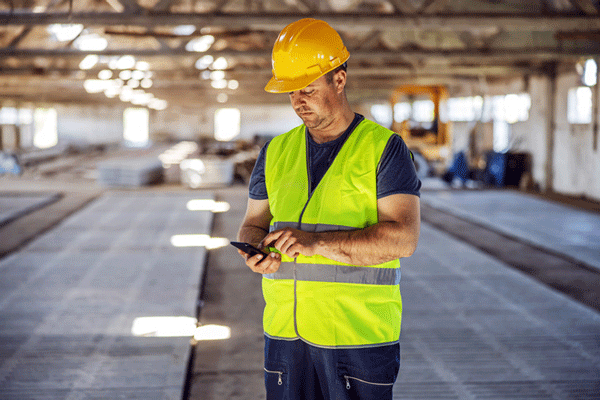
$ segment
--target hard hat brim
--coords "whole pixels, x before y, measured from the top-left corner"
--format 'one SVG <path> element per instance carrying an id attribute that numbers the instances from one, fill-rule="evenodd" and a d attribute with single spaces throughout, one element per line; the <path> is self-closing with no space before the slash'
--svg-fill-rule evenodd
<path id="1" fill-rule="evenodd" d="M 287 93 L 303 89 L 319 78 L 321 76 L 311 77 L 310 76 L 303 79 L 296 79 L 292 81 L 288 80 L 279 80 L 275 77 L 271 78 L 265 87 L 264 90 L 271 93 Z"/>
<path id="2" fill-rule="evenodd" d="M 280 80 L 273 76 L 269 81 L 265 87 L 264 90 L 271 93 L 287 93 L 303 89 L 322 76 L 334 70 L 344 63 L 348 60 L 350 56 L 345 48 L 344 49 L 346 53 L 343 58 L 341 63 L 324 72 L 319 75 L 315 76 L 305 76 L 301 78 L 297 78 L 292 80 Z"/>

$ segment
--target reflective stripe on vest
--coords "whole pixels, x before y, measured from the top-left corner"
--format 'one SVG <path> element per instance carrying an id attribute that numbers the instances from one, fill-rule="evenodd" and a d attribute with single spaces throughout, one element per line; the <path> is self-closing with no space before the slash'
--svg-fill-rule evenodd
<path id="1" fill-rule="evenodd" d="M 291 262 L 282 262 L 277 272 L 263 275 L 266 279 L 295 279 L 299 281 L 307 281 L 330 282 L 348 283 L 378 285 L 397 285 L 400 283 L 401 273 L 400 268 L 385 268 L 363 267 L 328 264 L 299 264 Z M 294 278 L 294 265 L 296 269 L 296 273 Z"/>
<path id="2" fill-rule="evenodd" d="M 263 275 L 262 286 L 266 304 L 263 319 L 265 333 L 270 337 L 288 339 L 297 337 L 316 346 L 340 348 L 368 347 L 396 342 L 399 338 L 402 306 L 399 288 L 400 276 L 400 262 L 395 260 L 377 265 L 359 266 L 345 264 L 319 256 L 308 257 L 300 254 L 295 260 L 282 254 L 282 262 L 277 273 Z M 270 230 L 293 228 L 308 232 L 347 231 L 365 228 L 378 222 L 376 177 L 378 165 L 388 140 L 394 133 L 368 120 L 363 120 L 349 136 L 313 193 L 309 193 L 310 181 L 306 151 L 306 134 L 304 125 L 285 134 L 275 137 L 268 146 L 265 163 L 265 179 L 272 218 Z"/>

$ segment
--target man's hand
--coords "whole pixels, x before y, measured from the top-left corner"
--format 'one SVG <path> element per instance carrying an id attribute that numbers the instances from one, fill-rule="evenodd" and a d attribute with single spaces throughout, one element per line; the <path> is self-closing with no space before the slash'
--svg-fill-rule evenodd
<path id="1" fill-rule="evenodd" d="M 307 256 L 312 256 L 316 254 L 316 252 L 318 241 L 318 234 L 307 232 L 291 228 L 285 228 L 271 232 L 263 239 L 260 245 L 263 246 L 272 246 L 279 250 L 281 253 L 295 259 L 300 254 Z"/>
<path id="2" fill-rule="evenodd" d="M 238 249 L 239 254 L 246 259 L 246 265 L 254 272 L 262 274 L 268 274 L 276 272 L 278 270 L 281 263 L 281 258 L 280 254 L 274 252 L 270 253 L 265 258 L 263 255 L 259 254 L 251 257 L 250 255 Z M 262 249 L 262 246 L 257 246 Z"/>

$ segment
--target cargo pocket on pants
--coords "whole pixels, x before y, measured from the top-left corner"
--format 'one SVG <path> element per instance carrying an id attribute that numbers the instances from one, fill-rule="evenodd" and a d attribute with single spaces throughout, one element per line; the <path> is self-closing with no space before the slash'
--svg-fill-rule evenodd
<path id="1" fill-rule="evenodd" d="M 265 362 L 264 372 L 265 370 L 265 384 L 267 396 L 267 400 L 280 400 L 286 398 L 285 394 L 289 386 L 288 381 L 287 369 L 284 364 L 269 362 Z"/>
<path id="2" fill-rule="evenodd" d="M 386 382 L 385 378 L 374 376 L 353 368 L 344 366 L 340 366 L 339 373 L 340 378 L 343 379 L 343 384 L 345 388 L 344 399 L 376 399 L 380 400 L 387 399 L 392 399 L 392 393 L 394 381 Z"/>

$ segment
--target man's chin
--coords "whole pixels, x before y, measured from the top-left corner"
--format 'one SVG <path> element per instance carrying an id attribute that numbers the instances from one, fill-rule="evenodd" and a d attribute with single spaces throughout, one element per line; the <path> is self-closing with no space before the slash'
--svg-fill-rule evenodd
<path id="1" fill-rule="evenodd" d="M 315 126 L 317 125 L 317 121 L 314 115 L 315 114 L 309 113 L 311 114 L 307 114 L 300 116 L 300 117 L 305 125 L 310 128 Z"/>

